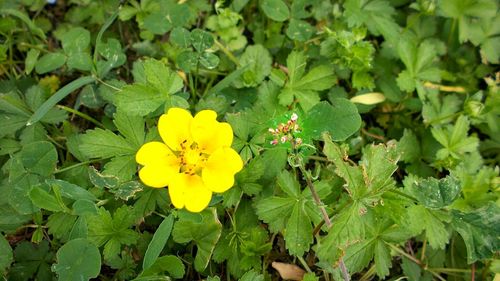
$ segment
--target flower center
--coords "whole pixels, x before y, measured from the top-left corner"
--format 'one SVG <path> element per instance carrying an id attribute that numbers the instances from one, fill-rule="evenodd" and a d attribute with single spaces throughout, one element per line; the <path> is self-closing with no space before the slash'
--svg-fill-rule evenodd
<path id="1" fill-rule="evenodd" d="M 189 174 L 190 175 L 199 174 L 204 166 L 208 158 L 208 155 L 201 152 L 196 143 L 194 143 L 190 146 L 181 145 L 181 150 L 178 155 L 180 162 L 180 169 L 181 173 Z"/>

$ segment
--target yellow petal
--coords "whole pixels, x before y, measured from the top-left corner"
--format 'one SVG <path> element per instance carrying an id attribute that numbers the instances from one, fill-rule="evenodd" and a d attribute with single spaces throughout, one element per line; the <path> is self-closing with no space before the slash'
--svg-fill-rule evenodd
<path id="1" fill-rule="evenodd" d="M 140 148 L 136 154 L 136 162 L 142 165 L 155 164 L 165 163 L 173 157 L 175 157 L 168 147 L 164 143 L 158 142 L 150 142 L 145 144 Z"/>
<path id="2" fill-rule="evenodd" d="M 178 173 L 179 168 L 174 166 L 157 164 L 151 164 L 153 165 L 148 165 L 142 168 L 139 172 L 139 177 L 144 184 L 151 187 L 158 188 L 164 187 L 168 185 L 171 181 L 176 173 Z"/>
<path id="3" fill-rule="evenodd" d="M 233 132 L 231 126 L 227 123 L 221 123 L 216 120 L 217 115 L 215 111 L 209 110 L 204 110 L 197 113 L 194 118 L 191 127 L 191 132 L 194 141 L 198 144 L 198 148 L 205 153 L 210 154 L 219 148 L 224 147 L 228 147 L 231 145 L 233 138 Z"/>
<path id="4" fill-rule="evenodd" d="M 175 175 L 168 188 L 170 199 L 175 208 L 179 208 L 179 209 L 184 207 L 185 203 L 185 198 L 184 194 L 185 188 L 186 187 L 184 182 L 183 179 L 184 174 L 179 173 Z"/>
<path id="5" fill-rule="evenodd" d="M 204 183 L 211 191 L 220 193 L 225 191 L 232 187 L 234 183 L 234 175 L 242 169 L 243 163 L 239 154 L 231 148 L 220 148 L 210 155 L 205 166 L 202 171 L 202 178 Z"/>
<path id="6" fill-rule="evenodd" d="M 180 208 L 185 207 L 188 211 L 193 212 L 199 212 L 206 208 L 211 200 L 212 192 L 206 187 L 201 179 L 198 175 L 189 175 L 181 173 L 182 174 L 177 174 L 175 178 L 172 182 L 169 187 L 169 192 L 172 202 L 176 208 Z"/>
<path id="7" fill-rule="evenodd" d="M 159 119 L 158 128 L 160 135 L 163 140 L 172 150 L 177 151 L 181 150 L 181 143 L 187 142 L 186 146 L 190 146 L 191 142 L 190 126 L 193 118 L 190 112 L 184 109 L 178 108 L 170 108 L 167 114 L 163 114 Z"/>

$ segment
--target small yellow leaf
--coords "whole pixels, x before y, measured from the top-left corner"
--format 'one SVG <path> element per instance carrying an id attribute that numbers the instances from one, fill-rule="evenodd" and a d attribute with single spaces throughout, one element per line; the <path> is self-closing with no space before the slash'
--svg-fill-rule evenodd
<path id="1" fill-rule="evenodd" d="M 385 100 L 385 96 L 381 93 L 373 92 L 372 93 L 368 93 L 356 96 L 350 99 L 350 101 L 354 103 L 358 103 L 367 105 L 371 105 L 383 102 Z"/>
<path id="2" fill-rule="evenodd" d="M 290 264 L 278 262 L 272 262 L 272 267 L 277 270 L 280 275 L 282 279 L 289 280 L 294 280 L 298 281 L 302 280 L 305 273 L 305 271 L 301 268 L 294 264 Z"/>

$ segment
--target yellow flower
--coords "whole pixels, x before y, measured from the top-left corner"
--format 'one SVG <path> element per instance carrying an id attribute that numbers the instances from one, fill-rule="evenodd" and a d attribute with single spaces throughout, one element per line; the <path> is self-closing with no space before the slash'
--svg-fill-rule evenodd
<path id="1" fill-rule="evenodd" d="M 159 188 L 168 186 L 171 201 L 176 208 L 185 208 L 192 212 L 199 212 L 206 208 L 211 200 L 212 192 L 221 193 L 232 187 L 234 183 L 234 175 L 242 169 L 243 163 L 238 153 L 230 147 L 233 139 L 233 132 L 230 124 L 216 121 L 217 113 L 211 110 L 204 110 L 197 113 L 194 117 L 186 110 L 179 108 L 172 108 L 159 118 L 158 129 L 163 142 L 150 142 L 143 145 L 136 154 L 136 162 L 144 166 L 139 170 L 139 176 L 143 183 L 152 187 Z"/>

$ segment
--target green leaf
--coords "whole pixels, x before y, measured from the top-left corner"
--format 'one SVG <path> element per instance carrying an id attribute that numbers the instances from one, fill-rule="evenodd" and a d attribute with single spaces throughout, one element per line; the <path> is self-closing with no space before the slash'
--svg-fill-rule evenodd
<path id="1" fill-rule="evenodd" d="M 279 95 L 279 101 L 281 105 L 288 106 L 294 102 L 294 99 L 297 99 L 303 110 L 307 111 L 320 101 L 319 95 L 315 92 L 328 89 L 334 85 L 336 81 L 336 79 L 331 68 L 321 65 L 313 68 L 304 76 L 307 64 L 305 53 L 293 51 L 287 58 L 287 62 L 289 81 Z"/>
<path id="2" fill-rule="evenodd" d="M 334 141 L 342 141 L 358 131 L 361 125 L 361 118 L 355 105 L 346 99 L 337 98 L 332 101 L 333 105 L 323 102 L 318 103 L 307 112 L 303 125 L 304 133 L 314 139 L 320 139 L 324 133 L 329 133 Z M 325 122 L 322 120 L 329 120 L 329 122 Z"/>
<path id="3" fill-rule="evenodd" d="M 171 32 L 169 38 L 171 42 L 177 45 L 182 48 L 186 48 L 190 46 L 192 42 L 192 39 L 189 31 L 186 29 L 182 27 L 175 27 Z"/>
<path id="4" fill-rule="evenodd" d="M 26 56 L 25 63 L 25 72 L 28 76 L 31 73 L 35 66 L 37 61 L 40 54 L 40 50 L 36 49 L 30 49 L 27 54 Z"/>
<path id="5" fill-rule="evenodd" d="M 313 229 L 309 218 L 305 212 L 303 202 L 300 202 L 295 204 L 292 212 L 288 220 L 284 237 L 286 243 L 286 247 L 289 251 L 290 254 L 295 255 L 301 257 L 304 253 L 308 251 L 310 246 L 313 242 L 313 238 L 312 233 Z"/>
<path id="6" fill-rule="evenodd" d="M 392 7 L 390 2 L 385 0 L 349 0 L 344 3 L 344 8 L 345 10 L 344 15 L 346 18 L 349 27 L 358 27 L 362 25 L 366 26 L 372 34 L 377 35 L 382 34 L 387 41 L 393 43 L 397 43 L 399 39 L 399 26 L 392 17 L 395 13 L 395 9 Z"/>
<path id="7" fill-rule="evenodd" d="M 241 281 L 264 281 L 264 276 L 256 271 L 254 270 L 252 270 L 247 272 L 238 280 Z"/>
<path id="8" fill-rule="evenodd" d="M 53 267 L 54 271 L 58 274 L 60 280 L 89 280 L 98 276 L 101 268 L 101 256 L 98 248 L 87 240 L 79 238 L 70 241 L 62 246 L 57 253 L 57 262 Z"/>
<path id="9" fill-rule="evenodd" d="M 445 226 L 442 221 L 446 221 L 449 220 L 448 216 L 438 211 L 429 210 L 423 206 L 419 205 L 412 205 L 408 210 L 408 220 L 411 231 L 417 234 L 421 233 L 424 229 L 426 232 L 426 236 L 428 240 L 431 247 L 435 249 L 443 249 L 449 240 L 449 236 Z"/>
<path id="10" fill-rule="evenodd" d="M 429 208 L 439 209 L 450 205 L 460 194 L 461 189 L 460 182 L 458 179 L 452 176 L 448 176 L 441 179 L 430 178 L 423 180 L 415 182 L 411 186 L 410 190 L 413 196 L 417 198 L 422 204 Z"/>
<path id="11" fill-rule="evenodd" d="M 53 71 L 54 70 L 64 65 L 66 61 L 66 57 L 64 54 L 55 52 L 57 53 L 50 53 L 46 54 L 43 56 L 36 62 L 35 69 L 38 74 L 42 74 Z"/>
<path id="12" fill-rule="evenodd" d="M 234 85 L 238 88 L 249 87 L 256 87 L 270 74 L 271 70 L 272 59 L 268 50 L 261 45 L 253 45 L 246 48 L 244 52 L 239 59 L 240 64 L 243 68 L 248 65 L 247 71 L 246 69 L 241 76 L 234 81 Z"/>
<path id="13" fill-rule="evenodd" d="M 88 235 L 88 239 L 99 246 L 105 245 L 104 254 L 104 259 L 107 260 L 119 254 L 121 245 L 131 245 L 135 243 L 139 237 L 138 233 L 129 228 L 135 224 L 135 213 L 131 211 L 128 206 L 124 205 L 116 210 L 112 216 L 106 209 L 100 208 L 97 215 L 88 217 L 87 221 L 89 230 Z"/>
<path id="14" fill-rule="evenodd" d="M 174 278 L 179 279 L 183 277 L 185 273 L 185 269 L 183 264 L 181 260 L 177 257 L 172 255 L 166 255 L 168 256 L 163 256 L 159 258 L 149 267 L 143 272 L 137 280 L 142 280 L 139 278 L 148 276 L 154 276 L 158 274 L 163 275 L 165 271 L 168 272 L 168 275 Z M 150 278 L 146 280 L 151 280 Z"/>
<path id="15" fill-rule="evenodd" d="M 108 130 L 104 130 L 99 128 L 95 128 L 97 129 L 87 131 L 84 135 L 81 136 L 81 142 L 79 148 L 83 154 L 90 158 L 107 158 L 116 156 L 127 155 L 135 154 L 136 148 L 127 141 L 123 137 L 119 136 Z"/>
<path id="16" fill-rule="evenodd" d="M 217 67 L 219 63 L 220 60 L 218 56 L 212 53 L 204 52 L 204 54 L 203 52 L 199 58 L 199 61 L 201 65 L 208 69 L 213 69 Z"/>
<path id="17" fill-rule="evenodd" d="M 198 214 L 193 214 L 185 217 L 181 217 L 175 224 L 172 234 L 174 240 L 178 243 L 186 243 L 193 240 L 197 246 L 197 253 L 195 257 L 194 266 L 199 273 L 207 267 L 217 242 L 219 239 L 221 234 L 222 226 L 217 217 L 215 209 L 207 209 Z"/>
<path id="18" fill-rule="evenodd" d="M 7 269 L 10 265 L 13 260 L 12 248 L 10 246 L 7 240 L 1 235 L 0 236 L 0 273 L 5 273 Z"/>
<path id="19" fill-rule="evenodd" d="M 130 115 L 144 116 L 154 111 L 160 107 L 168 98 L 159 93 L 158 90 L 151 86 L 137 83 L 131 85 L 127 85 L 122 88 L 122 91 L 117 94 L 115 98 L 117 108 L 121 111 L 126 112 Z"/>
<path id="20" fill-rule="evenodd" d="M 62 46 L 67 55 L 71 55 L 76 53 L 80 53 L 87 50 L 90 44 L 90 32 L 82 27 L 74 27 L 64 33 L 61 37 Z"/>
<path id="21" fill-rule="evenodd" d="M 48 185 L 52 186 L 56 186 L 60 192 L 61 196 L 75 200 L 83 199 L 91 201 L 97 201 L 97 199 L 94 194 L 93 194 L 87 190 L 82 187 L 79 186 L 68 182 L 63 180 L 52 179 L 48 179 L 45 181 Z"/>
<path id="22" fill-rule="evenodd" d="M 42 240 L 38 245 L 25 241 L 18 244 L 14 250 L 14 255 L 16 262 L 14 263 L 9 271 L 9 280 L 31 280 L 35 279 L 42 280 L 52 280 L 54 277 L 51 271 L 51 266 L 53 262 L 54 253 L 49 250 L 49 244 L 47 240 Z"/>
<path id="23" fill-rule="evenodd" d="M 479 144 L 478 138 L 474 136 L 468 136 L 469 126 L 470 128 L 470 122 L 466 116 L 460 115 L 454 126 L 449 125 L 444 127 L 433 127 L 431 130 L 433 136 L 444 148 L 440 149 L 436 154 L 437 158 L 441 160 L 450 157 L 457 159 L 461 159 L 465 153 L 475 152 Z"/>
<path id="24" fill-rule="evenodd" d="M 299 19 L 292 18 L 286 31 L 286 34 L 290 39 L 295 40 L 302 42 L 306 41 L 312 37 L 315 33 L 316 31 L 314 27 L 307 22 Z"/>
<path id="25" fill-rule="evenodd" d="M 29 196 L 35 206 L 54 212 L 63 212 L 67 210 L 64 205 L 60 204 L 58 200 L 54 196 L 50 194 L 39 186 L 34 186 L 29 193 Z"/>
<path id="26" fill-rule="evenodd" d="M 21 160 L 24 167 L 27 171 L 38 174 L 42 176 L 47 176 L 51 175 L 54 171 L 58 160 L 57 152 L 53 144 L 50 143 L 50 142 L 42 141 L 30 143 L 24 146 L 21 151 Z"/>
<path id="27" fill-rule="evenodd" d="M 492 258 L 500 249 L 500 241 L 498 238 L 498 233 L 500 233 L 500 208 L 494 203 L 489 202 L 488 205 L 468 213 L 452 210 L 452 227 L 463 237 L 467 251 L 467 263 L 471 264 L 479 260 Z"/>
<path id="28" fill-rule="evenodd" d="M 153 33 L 153 34 L 162 35 L 169 31 L 172 27 L 172 23 L 168 21 L 165 15 L 161 12 L 153 12 L 145 17 L 143 27 L 147 30 Z"/>
<path id="29" fill-rule="evenodd" d="M 172 229 L 174 218 L 171 214 L 170 216 L 166 217 L 155 232 L 151 241 L 148 246 L 148 247 L 144 256 L 143 265 L 143 270 L 145 270 L 152 266 L 157 260 L 169 237 Z"/>
<path id="30" fill-rule="evenodd" d="M 116 126 L 118 130 L 125 138 L 130 144 L 138 148 L 144 143 L 145 140 L 144 121 L 142 117 L 130 115 L 124 112 L 118 111 L 114 116 L 114 120 L 113 122 Z"/>
<path id="31" fill-rule="evenodd" d="M 214 43 L 213 35 L 208 32 L 201 29 L 195 29 L 191 31 L 191 41 L 195 50 L 199 52 L 200 53 L 211 47 Z"/>
<path id="32" fill-rule="evenodd" d="M 257 201 L 256 206 L 256 212 L 260 219 L 269 224 L 269 228 L 271 232 L 276 233 L 280 231 L 285 228 L 286 223 L 287 219 L 293 210 L 296 199 L 292 198 L 285 198 L 272 196 L 261 200 Z"/>
<path id="33" fill-rule="evenodd" d="M 342 210 L 337 216 L 333 218 L 333 222 L 332 226 L 329 230 L 327 236 L 321 240 L 316 251 L 318 258 L 322 261 L 326 261 L 330 263 L 338 261 L 343 254 L 344 251 L 352 241 L 356 241 L 364 238 L 365 233 L 364 220 L 365 220 L 360 212 L 362 206 L 358 203 L 354 202 L 351 206 Z"/>
<path id="34" fill-rule="evenodd" d="M 122 47 L 119 41 L 113 38 L 109 38 L 106 43 L 102 43 L 98 45 L 97 51 L 102 57 L 106 59 L 105 61 L 101 60 L 96 62 L 97 71 L 100 78 L 105 77 L 108 72 L 112 69 L 118 67 L 122 65 L 126 62 L 126 56 L 122 49 Z"/>
<path id="35" fill-rule="evenodd" d="M 183 87 L 183 82 L 180 76 L 175 72 L 166 66 L 164 62 L 152 59 L 149 59 L 143 62 L 144 69 L 144 73 L 146 78 L 147 83 L 151 85 L 157 89 L 164 98 L 175 93 L 179 91 Z"/>
<path id="36" fill-rule="evenodd" d="M 275 21 L 282 22 L 288 19 L 290 15 L 290 12 L 288 7 L 284 1 L 280 0 L 264 0 L 260 1 L 260 6 L 266 16 Z"/>
<path id="37" fill-rule="evenodd" d="M 73 69 L 81 70 L 82 71 L 89 71 L 92 69 L 93 65 L 92 59 L 89 52 L 81 52 L 79 53 L 74 53 L 69 56 L 66 63 L 67 63 L 68 68 Z"/>

